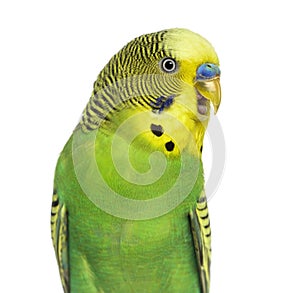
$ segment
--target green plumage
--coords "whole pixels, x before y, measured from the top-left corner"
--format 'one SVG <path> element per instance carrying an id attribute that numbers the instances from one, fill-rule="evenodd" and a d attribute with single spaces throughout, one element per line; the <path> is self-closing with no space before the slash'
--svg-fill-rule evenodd
<path id="1" fill-rule="evenodd" d="M 52 227 L 52 237 L 64 290 L 71 293 L 128 292 L 209 292 L 210 240 L 210 229 L 205 196 L 201 154 L 203 138 L 207 123 L 197 111 L 197 95 L 189 75 L 194 75 L 198 66 L 205 62 L 218 62 L 215 53 L 206 40 L 187 30 L 176 29 L 143 36 L 126 45 L 108 64 L 99 75 L 91 98 L 83 114 L 82 119 L 61 153 L 56 169 L 51 219 Z M 161 71 L 161 59 L 169 56 L 179 61 L 180 68 L 176 74 L 168 74 Z M 205 53 L 201 55 L 192 44 L 180 49 L 178 38 L 202 47 Z M 110 202 L 111 193 L 122 196 L 122 200 Z M 171 101 L 163 107 L 159 103 L 162 97 Z M 161 197 L 172 190 L 167 202 Z M 175 207 L 164 211 L 165 204 Z M 164 157 L 152 157 L 157 151 Z M 100 175 L 106 186 L 97 181 Z M 153 203 L 157 208 L 151 208 Z"/>

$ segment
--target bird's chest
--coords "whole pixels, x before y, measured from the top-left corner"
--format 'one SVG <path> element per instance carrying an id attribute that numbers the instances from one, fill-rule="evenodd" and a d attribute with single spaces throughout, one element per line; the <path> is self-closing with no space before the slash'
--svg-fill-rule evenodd
<path id="1" fill-rule="evenodd" d="M 167 194 L 167 198 L 173 197 L 179 201 L 188 196 L 198 178 L 202 177 L 202 172 L 200 159 L 197 153 L 197 145 L 191 138 L 192 142 L 184 141 L 182 143 L 191 144 L 196 152 L 191 152 L 185 145 L 181 145 L 181 141 L 162 133 L 161 137 L 156 136 L 160 130 L 160 126 L 152 124 L 151 128 L 138 131 L 134 131 L 126 136 L 121 129 L 122 135 L 118 133 L 111 134 L 107 136 L 100 133 L 96 141 L 96 157 L 98 168 L 106 184 L 115 192 L 123 197 L 133 199 L 144 200 L 156 198 Z M 126 131 L 130 128 L 127 124 Z M 177 198 L 182 195 L 181 199 Z"/>

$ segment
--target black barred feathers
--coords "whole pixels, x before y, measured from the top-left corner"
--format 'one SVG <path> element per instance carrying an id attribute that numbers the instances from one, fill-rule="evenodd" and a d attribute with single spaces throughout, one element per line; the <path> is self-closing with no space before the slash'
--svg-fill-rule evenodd
<path id="1" fill-rule="evenodd" d="M 165 35 L 169 31 L 161 31 L 153 34 L 146 34 L 134 39 L 113 56 L 109 62 L 100 73 L 94 84 L 94 89 L 89 102 L 84 111 L 80 123 L 81 128 L 85 131 L 97 129 L 103 121 L 109 120 L 110 114 L 121 110 L 125 107 L 142 107 L 149 110 L 154 109 L 158 99 L 170 97 L 179 90 L 179 83 L 178 79 L 167 76 L 161 72 L 159 65 L 161 60 L 166 57 L 172 57 L 172 52 L 166 49 L 164 42 Z"/>
<path id="2" fill-rule="evenodd" d="M 195 210 L 190 213 L 191 231 L 193 236 L 195 251 L 197 257 L 198 267 L 199 270 L 201 283 L 200 284 L 201 288 L 201 292 L 205 293 L 209 293 L 210 279 L 210 269 L 211 247 L 211 231 L 206 196 L 202 194 L 198 202 Z"/>
<path id="3" fill-rule="evenodd" d="M 61 204 L 58 197 L 56 190 L 54 190 L 52 199 L 51 218 L 51 232 L 52 240 L 55 251 L 57 262 L 58 263 L 61 280 L 63 287 L 65 293 L 70 293 L 69 269 L 69 265 L 68 242 L 68 230 L 67 215 L 67 211 L 65 205 Z"/>

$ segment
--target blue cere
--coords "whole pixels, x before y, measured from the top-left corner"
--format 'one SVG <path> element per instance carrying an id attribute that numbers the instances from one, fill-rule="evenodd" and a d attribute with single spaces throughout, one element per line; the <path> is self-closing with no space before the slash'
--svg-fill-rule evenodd
<path id="1" fill-rule="evenodd" d="M 204 80 L 213 78 L 220 75 L 220 70 L 218 66 L 214 64 L 210 63 L 205 63 L 198 67 L 197 71 L 197 75 L 196 79 L 199 80 Z"/>

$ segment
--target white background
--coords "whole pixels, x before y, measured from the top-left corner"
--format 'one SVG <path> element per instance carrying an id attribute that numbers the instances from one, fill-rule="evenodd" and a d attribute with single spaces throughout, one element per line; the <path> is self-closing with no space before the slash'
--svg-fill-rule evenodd
<path id="1" fill-rule="evenodd" d="M 226 140 L 226 167 L 222 181 L 216 194 L 209 202 L 213 237 L 213 252 L 211 293 L 286 292 L 300 292 L 300 253 L 299 126 L 299 65 L 299 9 L 296 1 L 233 1 L 161 1 L 35 1 L 2 1 L 0 5 L 0 44 L 1 150 L 0 154 L 1 182 L 1 222 L 0 259 L 1 273 L 0 292 L 62 292 L 51 241 L 49 223 L 53 173 L 58 155 L 77 122 L 91 92 L 93 82 L 101 69 L 113 54 L 134 37 L 146 33 L 173 27 L 185 27 L 201 34 L 212 42 L 219 55 L 221 63 L 223 99 L 218 115 Z"/>

